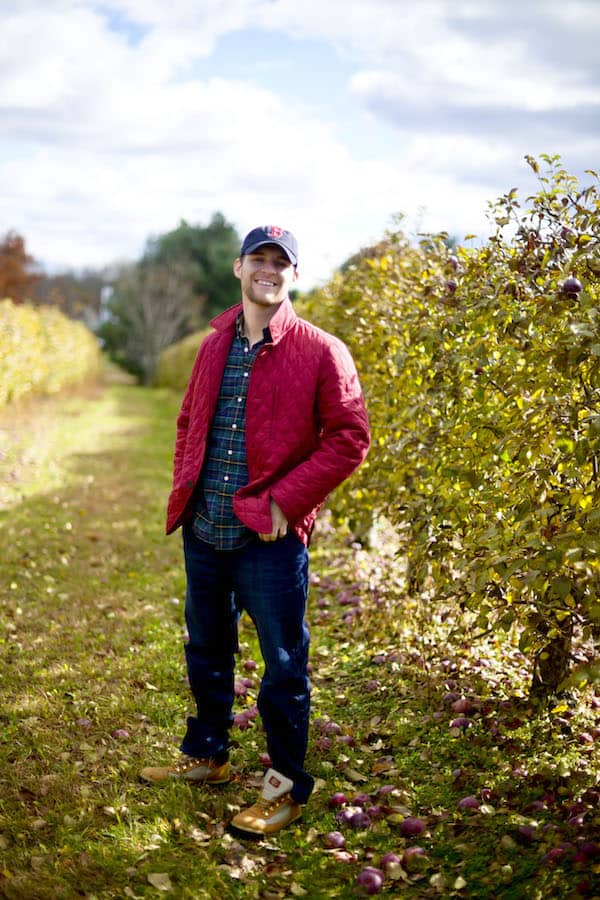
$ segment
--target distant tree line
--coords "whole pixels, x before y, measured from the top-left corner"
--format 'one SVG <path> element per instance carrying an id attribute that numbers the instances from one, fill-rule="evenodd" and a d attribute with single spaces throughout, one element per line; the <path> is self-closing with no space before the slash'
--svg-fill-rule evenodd
<path id="1" fill-rule="evenodd" d="M 117 263 L 99 270 L 68 271 L 53 275 L 44 272 L 26 250 L 23 237 L 10 230 L 0 243 L 0 298 L 9 297 L 17 304 L 28 302 L 38 305 L 53 305 L 72 318 L 83 320 L 97 334 L 110 357 L 145 383 L 151 383 L 160 351 L 191 333 L 204 328 L 212 317 L 239 300 L 239 284 L 232 271 L 232 261 L 239 254 L 240 238 L 235 228 L 220 212 L 215 212 L 208 225 L 192 225 L 184 220 L 172 231 L 149 238 L 141 258 L 134 262 Z"/>
<path id="2" fill-rule="evenodd" d="M 111 357 L 123 367 L 139 376 L 145 384 L 152 381 L 160 352 L 189 334 L 203 328 L 214 315 L 236 302 L 239 295 L 239 286 L 232 269 L 233 259 L 239 254 L 240 238 L 236 229 L 217 211 L 207 226 L 191 225 L 183 220 L 176 229 L 148 240 L 143 256 L 137 263 L 122 265 L 111 285 L 111 293 L 104 309 L 104 318 L 97 331 Z"/>

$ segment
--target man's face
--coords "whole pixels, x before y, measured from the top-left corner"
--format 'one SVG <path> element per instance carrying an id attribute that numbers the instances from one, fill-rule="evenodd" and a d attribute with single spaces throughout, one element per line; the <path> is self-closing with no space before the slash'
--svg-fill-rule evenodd
<path id="1" fill-rule="evenodd" d="M 235 260 L 234 265 L 234 274 L 240 279 L 243 298 L 249 302 L 264 307 L 269 307 L 279 304 L 287 297 L 290 288 L 297 278 L 296 270 L 282 249 L 274 244 L 264 244 L 251 253 Z"/>

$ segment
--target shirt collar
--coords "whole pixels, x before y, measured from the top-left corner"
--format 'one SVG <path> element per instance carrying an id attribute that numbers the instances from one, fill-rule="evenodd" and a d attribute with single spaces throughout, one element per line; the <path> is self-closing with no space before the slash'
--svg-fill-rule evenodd
<path id="1" fill-rule="evenodd" d="M 283 302 L 271 320 L 269 326 L 269 330 L 272 343 L 277 344 L 287 331 L 294 326 L 297 316 L 290 300 L 288 296 Z M 211 320 L 211 326 L 221 333 L 231 328 L 235 323 L 237 317 L 242 308 L 241 302 L 227 309 Z"/>
<path id="2" fill-rule="evenodd" d="M 235 330 L 236 338 L 240 340 L 245 340 L 244 329 L 244 324 L 243 309 L 238 315 L 235 321 Z M 263 329 L 263 342 L 272 342 L 271 332 L 268 326 Z"/>

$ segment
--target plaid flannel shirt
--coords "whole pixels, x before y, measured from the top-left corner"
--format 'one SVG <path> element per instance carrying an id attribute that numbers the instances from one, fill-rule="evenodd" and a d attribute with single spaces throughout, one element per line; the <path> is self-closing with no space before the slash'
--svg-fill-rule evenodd
<path id="1" fill-rule="evenodd" d="M 220 550 L 234 550 L 246 544 L 253 534 L 235 515 L 233 509 L 233 496 L 238 489 L 248 483 L 248 476 L 245 441 L 245 409 L 251 368 L 262 345 L 272 340 L 269 329 L 263 329 L 263 340 L 251 347 L 243 332 L 243 318 L 241 313 L 236 322 L 235 333 L 223 373 L 218 402 L 212 423 L 208 445 L 199 484 L 199 491 L 193 519 L 193 527 L 196 537 Z"/>

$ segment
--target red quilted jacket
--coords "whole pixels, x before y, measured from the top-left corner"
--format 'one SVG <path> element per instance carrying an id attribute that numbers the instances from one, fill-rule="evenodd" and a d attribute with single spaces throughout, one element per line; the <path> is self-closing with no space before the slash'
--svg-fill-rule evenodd
<path id="1" fill-rule="evenodd" d="M 331 491 L 359 467 L 369 448 L 369 425 L 357 373 L 349 352 L 341 341 L 297 316 L 289 299 L 283 302 L 269 323 L 272 341 L 260 349 L 252 368 L 246 404 L 246 447 L 249 482 L 234 494 L 234 511 L 240 520 L 258 534 L 271 532 L 270 497 L 277 503 L 301 541 L 308 544 L 318 509 Z M 173 487 L 168 501 L 167 533 L 171 533 L 192 514 L 194 490 L 203 465 L 209 431 L 217 403 L 223 372 L 234 333 L 236 317 L 242 308 L 240 304 L 225 311 L 211 323 L 215 330 L 207 336 L 200 347 L 177 421 Z"/>

